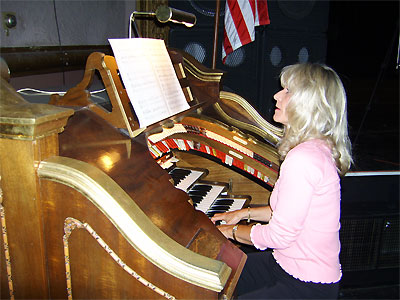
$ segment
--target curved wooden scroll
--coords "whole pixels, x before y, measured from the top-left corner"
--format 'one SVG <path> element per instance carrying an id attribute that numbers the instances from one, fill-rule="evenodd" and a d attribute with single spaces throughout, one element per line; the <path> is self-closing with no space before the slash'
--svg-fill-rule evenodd
<path id="1" fill-rule="evenodd" d="M 210 105 L 218 101 L 219 94 L 221 86 L 221 80 L 223 75 L 223 71 L 208 68 L 198 62 L 195 58 L 184 51 L 172 48 L 169 48 L 169 52 L 175 52 L 182 56 L 182 71 L 187 79 L 190 83 L 190 89 L 193 94 L 195 99 L 200 103 L 206 103 Z M 180 77 L 178 74 L 178 78 Z"/>
<path id="2" fill-rule="evenodd" d="M 279 141 L 283 135 L 283 129 L 275 126 L 270 123 L 263 118 L 245 99 L 238 95 L 230 92 L 222 91 L 220 93 L 220 101 L 215 104 L 214 107 L 220 117 L 227 123 L 249 132 L 255 133 L 266 141 L 275 146 Z"/>
<path id="3" fill-rule="evenodd" d="M 182 55 L 184 71 L 186 75 L 189 79 L 191 84 L 191 88 L 196 98 L 206 98 L 214 99 L 213 104 L 213 110 L 209 109 L 203 113 L 222 121 L 227 124 L 235 126 L 247 132 L 255 134 L 274 146 L 278 143 L 283 134 L 283 129 L 275 126 L 267 121 L 242 97 L 233 93 L 220 90 L 220 85 L 223 74 L 221 70 L 210 69 L 201 64 L 193 57 L 189 54 L 179 50 L 173 49 Z M 203 88 L 205 83 L 207 83 L 207 89 Z"/>
<path id="4" fill-rule="evenodd" d="M 40 178 L 57 182 L 71 187 L 82 194 L 89 200 L 108 218 L 131 245 L 148 260 L 171 275 L 198 286 L 218 292 L 222 290 L 232 270 L 225 263 L 204 256 L 189 250 L 173 240 L 164 233 L 155 225 L 151 221 L 123 189 L 108 176 L 99 169 L 84 162 L 65 157 L 55 156 L 40 162 L 38 173 Z"/>

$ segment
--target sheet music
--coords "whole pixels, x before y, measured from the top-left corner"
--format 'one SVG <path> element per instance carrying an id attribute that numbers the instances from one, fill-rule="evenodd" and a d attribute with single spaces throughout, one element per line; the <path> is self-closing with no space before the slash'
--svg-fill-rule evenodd
<path id="1" fill-rule="evenodd" d="M 134 38 L 130 39 L 109 39 L 124 85 L 133 107 L 138 118 L 140 127 L 145 127 L 190 108 L 183 93 L 182 89 L 177 78 L 171 61 L 163 40 L 144 38 Z"/>

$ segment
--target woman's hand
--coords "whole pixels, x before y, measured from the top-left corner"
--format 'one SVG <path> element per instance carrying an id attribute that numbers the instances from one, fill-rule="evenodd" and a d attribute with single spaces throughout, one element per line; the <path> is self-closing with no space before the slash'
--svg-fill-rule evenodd
<path id="1" fill-rule="evenodd" d="M 250 245 L 252 245 L 252 243 L 250 235 L 251 230 L 251 226 L 245 225 L 238 225 L 236 229 L 235 238 L 233 235 L 233 229 L 235 225 L 219 225 L 221 226 L 217 226 L 217 227 L 222 234 L 228 239 L 233 239 L 238 242 Z"/>
<path id="2" fill-rule="evenodd" d="M 226 225 L 232 225 L 236 224 L 246 216 L 246 210 L 240 209 L 242 210 L 230 211 L 232 212 L 219 213 L 215 214 L 211 219 L 211 221 L 215 224 L 216 221 L 224 221 Z M 221 227 L 220 225 L 218 228 Z"/>
<path id="3" fill-rule="evenodd" d="M 217 226 L 217 227 L 222 234 L 228 239 L 232 239 L 232 231 L 233 225 L 221 225 Z"/>

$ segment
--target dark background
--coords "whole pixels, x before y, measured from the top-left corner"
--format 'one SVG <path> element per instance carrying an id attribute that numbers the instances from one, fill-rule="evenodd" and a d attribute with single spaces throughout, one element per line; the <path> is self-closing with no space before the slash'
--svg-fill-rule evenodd
<path id="1" fill-rule="evenodd" d="M 331 1 L 330 8 L 330 18 L 328 30 L 328 40 L 327 63 L 333 67 L 341 76 L 348 94 L 348 116 L 356 163 L 353 169 L 372 170 L 399 170 L 399 69 L 397 69 L 397 63 L 399 39 L 399 1 Z"/>
<path id="2" fill-rule="evenodd" d="M 268 0 L 268 7 L 271 24 L 256 28 L 256 41 L 234 51 L 244 56 L 244 62 L 238 66 L 224 65 L 220 59 L 223 35 L 224 11 L 225 2 L 221 0 L 221 6 L 217 68 L 227 72 L 223 80 L 225 90 L 234 92 L 242 96 L 254 106 L 264 118 L 273 123 L 272 117 L 275 103 L 272 97 L 280 88 L 278 77 L 282 67 L 299 61 L 299 49 L 306 49 L 309 55 L 308 61 L 325 63 L 337 71 L 345 86 L 348 97 L 348 114 L 350 135 L 352 140 L 355 163 L 352 170 L 399 170 L 399 94 L 397 61 L 399 38 L 398 28 L 399 10 L 399 1 L 284 1 Z M 171 25 L 169 40 L 170 46 L 186 50 L 206 66 L 211 67 L 214 18 L 211 14 L 215 12 L 215 1 L 176 1 L 170 0 L 170 6 L 194 13 L 197 17 L 197 25 L 190 29 L 180 26 Z M 281 50 L 279 64 L 273 65 L 270 60 L 275 46 Z M 204 54 L 193 48 L 191 44 L 204 46 Z"/>

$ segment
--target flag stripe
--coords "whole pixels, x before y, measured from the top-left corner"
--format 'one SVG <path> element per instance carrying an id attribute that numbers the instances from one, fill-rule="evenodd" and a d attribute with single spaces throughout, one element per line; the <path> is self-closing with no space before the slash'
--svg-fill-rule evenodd
<path id="1" fill-rule="evenodd" d="M 236 8 L 234 11 L 233 20 L 240 19 L 240 23 L 235 23 L 236 29 L 240 37 L 242 44 L 243 45 L 250 42 L 254 39 L 254 15 L 248 0 L 243 1 L 227 0 L 237 3 Z"/>
<path id="2" fill-rule="evenodd" d="M 255 17 L 257 13 L 256 8 L 256 1 L 254 0 L 249 0 L 249 4 L 251 8 L 253 16 Z"/>
<path id="3" fill-rule="evenodd" d="M 228 38 L 225 38 L 224 40 L 224 44 L 222 49 L 223 55 L 224 58 L 225 51 L 227 53 L 229 53 L 233 52 L 233 49 L 231 44 L 230 43 Z M 227 35 L 225 30 L 224 33 L 224 38 Z"/>
<path id="4" fill-rule="evenodd" d="M 261 16 L 257 25 L 266 25 L 270 24 L 270 20 L 268 10 L 267 1 L 257 1 L 257 11 L 259 16 Z"/>

